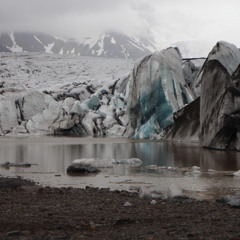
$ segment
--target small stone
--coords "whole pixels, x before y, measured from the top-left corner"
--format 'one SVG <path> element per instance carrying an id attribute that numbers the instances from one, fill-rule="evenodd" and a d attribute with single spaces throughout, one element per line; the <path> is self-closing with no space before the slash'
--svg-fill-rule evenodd
<path id="1" fill-rule="evenodd" d="M 157 201 L 155 200 L 153 200 L 149 203 L 152 205 L 158 204 L 157 203 Z"/>
<path id="2" fill-rule="evenodd" d="M 124 205 L 126 207 L 131 207 L 132 205 L 133 204 L 129 202 L 125 202 Z"/>
<path id="3" fill-rule="evenodd" d="M 8 236 L 16 236 L 20 234 L 20 231 L 19 230 L 15 230 L 15 231 L 8 232 L 7 235 Z"/>

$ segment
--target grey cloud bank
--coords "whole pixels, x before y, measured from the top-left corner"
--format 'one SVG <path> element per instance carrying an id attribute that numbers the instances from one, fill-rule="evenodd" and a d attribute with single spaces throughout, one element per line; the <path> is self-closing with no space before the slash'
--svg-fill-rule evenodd
<path id="1" fill-rule="evenodd" d="M 48 1 L 44 0 L 0 0 L 0 31 L 22 30 L 35 31 L 41 31 L 61 36 L 78 38 L 83 35 L 94 34 L 101 32 L 107 29 L 111 29 L 129 34 L 147 34 L 152 32 L 159 44 L 166 45 L 170 43 L 181 41 L 210 41 L 214 44 L 217 40 L 225 40 L 233 43 L 239 46 L 240 44 L 238 29 L 238 24 L 240 20 L 240 16 L 238 12 L 240 6 L 240 2 L 237 0 L 224 1 L 220 0 L 203 1 L 181 0 L 124 0 L 120 1 L 114 0 L 70 0 L 66 1 L 62 0 L 52 0 Z"/>

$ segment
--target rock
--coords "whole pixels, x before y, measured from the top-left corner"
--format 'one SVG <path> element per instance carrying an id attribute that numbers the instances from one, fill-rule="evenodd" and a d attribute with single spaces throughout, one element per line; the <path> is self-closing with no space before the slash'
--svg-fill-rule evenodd
<path id="1" fill-rule="evenodd" d="M 215 201 L 225 203 L 231 206 L 232 207 L 236 208 L 240 208 L 240 193 L 236 193 L 233 195 L 227 195 Z"/>
<path id="2" fill-rule="evenodd" d="M 69 166 L 68 165 L 67 171 L 68 175 L 70 173 L 97 173 L 101 171 L 95 167 L 91 166 L 90 164 L 80 163 L 74 163 Z"/>
<path id="3" fill-rule="evenodd" d="M 132 205 L 133 204 L 129 202 L 125 202 L 124 205 L 124 207 L 131 207 Z"/>
<path id="4" fill-rule="evenodd" d="M 190 203 L 194 201 L 194 200 L 184 195 L 180 195 L 178 196 L 174 196 L 171 200 L 172 202 L 177 203 Z"/>
<path id="5" fill-rule="evenodd" d="M 128 103 L 128 110 L 129 118 L 128 133 L 130 137 L 139 138 L 151 138 L 154 134 L 158 134 L 161 132 L 173 123 L 173 113 L 177 111 L 185 105 L 194 100 L 194 96 L 185 81 L 182 69 L 182 59 L 179 50 L 175 48 L 170 48 L 157 52 L 144 58 L 135 64 L 129 84 Z"/>
<path id="6" fill-rule="evenodd" d="M 7 168 L 10 167 L 26 167 L 24 168 L 30 167 L 33 165 L 29 163 L 17 163 L 3 162 L 5 163 L 1 163 L 0 166 L 3 167 Z"/>
<path id="7" fill-rule="evenodd" d="M 149 203 L 152 205 L 158 204 L 157 203 L 157 201 L 155 200 L 153 200 Z"/>
<path id="8" fill-rule="evenodd" d="M 238 48 L 231 44 L 224 42 L 218 42 L 208 56 L 208 58 L 204 64 L 201 82 L 200 120 L 200 130 L 199 137 L 201 146 L 219 149 L 225 149 L 240 150 L 240 129 L 239 125 L 240 119 L 240 91 L 239 87 L 240 71 L 240 52 Z"/>

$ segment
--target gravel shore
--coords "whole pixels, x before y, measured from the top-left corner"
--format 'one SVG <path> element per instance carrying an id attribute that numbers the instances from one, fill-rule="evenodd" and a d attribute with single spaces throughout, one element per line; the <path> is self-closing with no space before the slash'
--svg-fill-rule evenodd
<path id="1" fill-rule="evenodd" d="M 158 239 L 162 240 L 193 239 L 231 239 L 233 240 L 240 239 L 240 209 L 232 208 L 225 204 L 212 201 L 202 201 L 186 198 L 176 198 L 163 200 L 146 198 L 140 199 L 136 193 L 132 193 L 116 191 L 111 192 L 107 189 L 102 189 L 88 188 L 84 189 L 70 188 L 57 188 L 43 187 L 36 185 L 32 182 L 17 178 L 0 178 L 0 239 L 17 239 L 21 240 L 36 239 L 69 239 L 73 240 L 82 239 L 105 239 L 109 240 L 138 239 L 145 239 L 149 240 Z"/>

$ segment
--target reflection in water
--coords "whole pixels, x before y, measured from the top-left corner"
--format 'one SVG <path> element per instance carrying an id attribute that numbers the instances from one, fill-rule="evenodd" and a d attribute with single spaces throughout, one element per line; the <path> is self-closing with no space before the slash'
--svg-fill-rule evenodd
<path id="1" fill-rule="evenodd" d="M 168 142 L 146 141 L 134 141 L 126 139 L 114 139 L 64 138 L 59 138 L 45 137 L 42 139 L 31 141 L 31 138 L 25 139 L 0 139 L 0 164 L 7 161 L 18 163 L 28 162 L 34 164 L 31 168 L 11 168 L 8 170 L 0 168 L 1 175 L 21 175 L 33 178 L 37 173 L 41 183 L 41 175 L 45 178 L 47 174 L 54 174 L 63 174 L 60 181 L 62 185 L 67 184 L 74 184 L 70 181 L 78 181 L 77 184 L 96 184 L 100 181 L 105 184 L 109 184 L 115 178 L 122 176 L 129 177 L 138 177 L 137 181 L 144 175 L 143 181 L 147 181 L 156 186 L 168 185 L 175 181 L 178 184 L 186 184 L 185 189 L 207 189 L 212 192 L 217 189 L 225 188 L 223 189 L 235 188 L 239 188 L 237 179 L 212 175 L 188 176 L 178 172 L 154 172 L 155 176 L 148 172 L 144 171 L 144 166 L 153 165 L 161 166 L 184 167 L 200 166 L 202 172 L 210 169 L 214 169 L 220 171 L 236 171 L 240 169 L 240 152 L 219 151 L 201 148 L 197 144 L 181 143 L 176 142 L 172 143 Z M 143 164 L 142 168 L 132 168 L 127 165 L 116 165 L 112 168 L 107 170 L 103 170 L 102 175 L 100 174 L 94 178 L 85 177 L 84 180 L 77 178 L 73 179 L 66 176 L 66 168 L 71 164 L 73 160 L 82 158 L 116 159 L 117 160 L 131 158 L 138 158 L 142 160 Z M 55 180 L 54 184 L 57 184 L 55 179 L 51 179 L 50 182 Z M 112 175 L 111 179 L 107 178 Z"/>
<path id="2" fill-rule="evenodd" d="M 82 144 L 67 144 L 65 141 L 61 144 L 50 144 L 47 142 L 44 144 L 31 144 L 18 142 L 5 144 L 4 143 L 0 144 L 0 163 L 7 162 L 5 161 L 20 163 L 27 162 L 40 165 L 39 171 L 46 172 L 64 172 L 67 167 L 73 160 L 83 158 L 118 159 L 116 160 L 131 158 L 140 158 L 143 162 L 143 166 L 150 165 L 181 167 L 185 167 L 200 166 L 202 170 L 214 169 L 221 171 L 236 171 L 240 169 L 240 152 L 220 151 L 201 148 L 195 144 L 148 141 L 140 142 L 127 142 L 129 141 L 119 143 L 115 141 L 110 141 L 103 143 L 94 143 L 94 137 L 92 143 Z"/>

